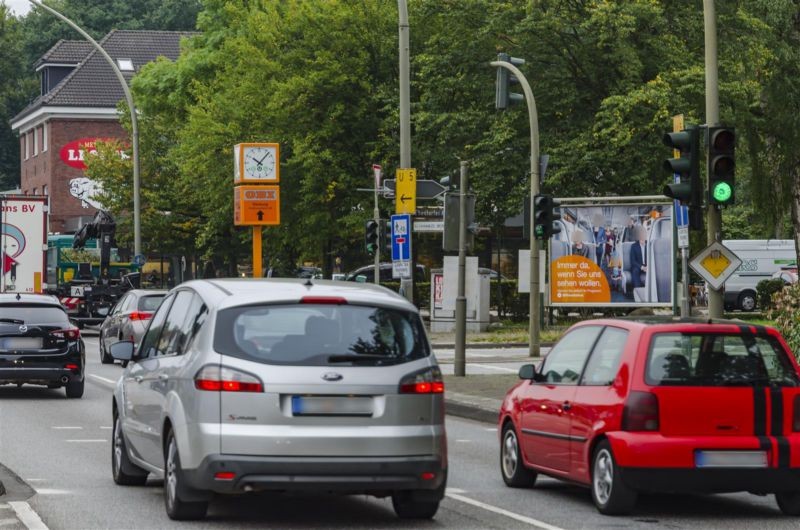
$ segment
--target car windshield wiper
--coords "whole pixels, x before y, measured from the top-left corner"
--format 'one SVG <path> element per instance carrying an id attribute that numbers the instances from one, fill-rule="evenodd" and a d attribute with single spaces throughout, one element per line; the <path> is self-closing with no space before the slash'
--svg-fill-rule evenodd
<path id="1" fill-rule="evenodd" d="M 370 354 L 340 354 L 338 355 L 330 355 L 327 360 L 330 363 L 358 362 L 364 361 L 386 361 L 392 359 L 384 355 Z"/>
<path id="2" fill-rule="evenodd" d="M 22 324 L 24 324 L 24 321 L 19 319 L 7 318 L 0 318 L 0 323 Z"/>

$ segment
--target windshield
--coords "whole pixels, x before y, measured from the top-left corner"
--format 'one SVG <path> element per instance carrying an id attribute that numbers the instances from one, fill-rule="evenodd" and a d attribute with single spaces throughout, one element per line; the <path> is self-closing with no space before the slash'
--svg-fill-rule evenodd
<path id="1" fill-rule="evenodd" d="M 651 385 L 692 386 L 751 386 L 756 384 L 786 386 L 798 386 L 798 377 L 790 360 L 775 338 L 763 335 L 658 333 L 653 336 L 647 364 L 646 382 Z"/>
<path id="2" fill-rule="evenodd" d="M 350 305 L 328 305 L 296 304 L 289 305 L 249 306 L 232 308 L 221 311 L 217 318 L 214 349 L 222 354 L 268 364 L 316 366 L 327 365 L 347 365 L 372 366 L 403 363 L 428 356 L 430 352 L 418 314 L 385 308 Z"/>
<path id="3" fill-rule="evenodd" d="M 60 307 L 41 305 L 34 305 L 15 304 L 11 305 L 0 305 L 0 323 L 18 322 L 26 324 L 39 324 L 43 325 L 50 324 L 68 325 L 69 321 L 65 311 Z"/>

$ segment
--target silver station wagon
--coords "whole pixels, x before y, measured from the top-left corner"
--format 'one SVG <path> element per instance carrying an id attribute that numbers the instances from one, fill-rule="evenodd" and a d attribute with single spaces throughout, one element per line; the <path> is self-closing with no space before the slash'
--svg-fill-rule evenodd
<path id="1" fill-rule="evenodd" d="M 404 518 L 433 518 L 445 491 L 447 468 L 443 381 L 415 306 L 387 289 L 370 285 L 319 280 L 245 279 L 218 279 L 189 281 L 172 290 L 156 311 L 138 348 L 126 340 L 110 346 L 111 355 L 126 365 L 113 396 L 112 474 L 117 485 L 144 485 L 149 473 L 164 478 L 165 510 L 172 519 L 203 518 L 213 494 L 233 494 L 264 490 L 285 491 L 298 490 L 391 496 L 396 514 Z"/>

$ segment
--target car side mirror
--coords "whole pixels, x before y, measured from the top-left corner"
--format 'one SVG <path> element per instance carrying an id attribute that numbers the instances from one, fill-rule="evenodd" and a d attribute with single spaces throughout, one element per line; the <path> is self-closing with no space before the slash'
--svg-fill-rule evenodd
<path id="1" fill-rule="evenodd" d="M 367 279 L 368 278 L 364 275 L 358 275 L 355 277 L 355 281 L 359 283 L 366 283 Z"/>
<path id="2" fill-rule="evenodd" d="M 116 360 L 123 361 L 123 362 L 132 360 L 134 351 L 134 343 L 130 341 L 119 341 L 110 346 L 109 351 L 110 355 Z"/>
<path id="3" fill-rule="evenodd" d="M 534 380 L 536 373 L 536 367 L 532 364 L 525 364 L 520 367 L 518 375 L 520 379 Z"/>

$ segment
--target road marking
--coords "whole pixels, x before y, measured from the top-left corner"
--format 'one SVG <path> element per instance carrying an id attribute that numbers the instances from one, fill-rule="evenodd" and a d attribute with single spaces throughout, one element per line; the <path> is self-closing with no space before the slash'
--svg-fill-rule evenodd
<path id="1" fill-rule="evenodd" d="M 99 428 L 103 430 L 110 430 L 114 427 L 110 426 L 100 426 Z"/>
<path id="2" fill-rule="evenodd" d="M 70 494 L 71 491 L 59 489 L 45 488 L 35 488 L 37 493 L 43 495 L 63 495 Z"/>
<path id="3" fill-rule="evenodd" d="M 87 374 L 91 377 L 101 381 L 109 384 L 116 385 L 116 381 L 106 378 L 93 374 Z"/>
<path id="4" fill-rule="evenodd" d="M 485 428 L 485 431 L 492 432 L 496 432 L 497 430 L 496 426 L 491 428 Z"/>
<path id="5" fill-rule="evenodd" d="M 9 503 L 16 513 L 18 518 L 29 530 L 49 530 L 39 516 L 30 506 L 27 502 L 21 501 L 13 501 Z"/>
<path id="6" fill-rule="evenodd" d="M 12 518 L 8 519 L 0 519 L 0 527 L 12 526 L 16 526 L 19 522 L 20 521 L 16 518 Z M 10 507 L 7 508 L 10 509 Z"/>
<path id="7" fill-rule="evenodd" d="M 80 442 L 87 443 L 100 443 L 107 442 L 107 440 L 105 439 L 69 439 L 65 441 L 71 443 L 82 443 Z"/>
<path id="8" fill-rule="evenodd" d="M 466 366 L 470 366 L 474 368 L 479 368 L 499 371 L 511 373 L 518 373 L 520 369 L 514 369 L 484 364 L 466 363 Z"/>
<path id="9" fill-rule="evenodd" d="M 55 430 L 80 430 L 84 428 L 81 426 L 52 426 L 51 428 Z"/>
<path id="10" fill-rule="evenodd" d="M 28 479 L 23 479 L 27 482 L 42 482 L 47 481 L 47 479 L 41 478 L 26 478 Z"/>
<path id="11" fill-rule="evenodd" d="M 458 443 L 469 443 L 473 440 L 465 439 L 456 439 L 458 440 L 454 440 Z"/>
<path id="12" fill-rule="evenodd" d="M 450 493 L 454 493 L 461 494 L 466 493 L 466 490 L 461 489 L 457 488 L 448 488 L 450 487 L 446 488 L 446 492 Z"/>
<path id="13" fill-rule="evenodd" d="M 451 493 L 451 489 L 446 490 L 446 496 L 455 500 L 478 507 L 491 512 L 508 517 L 515 520 L 528 524 L 532 526 L 546 530 L 564 530 L 559 527 L 522 515 L 485 503 L 455 493 Z"/>

